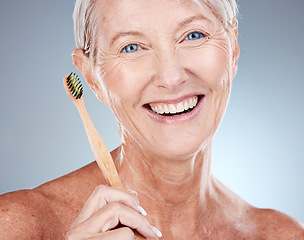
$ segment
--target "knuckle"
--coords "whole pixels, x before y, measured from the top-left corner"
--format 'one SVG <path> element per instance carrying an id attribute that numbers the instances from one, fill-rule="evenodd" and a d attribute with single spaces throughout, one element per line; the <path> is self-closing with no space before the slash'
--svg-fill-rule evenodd
<path id="1" fill-rule="evenodd" d="M 114 203 L 109 203 L 108 206 L 110 210 L 110 211 L 117 212 L 121 211 L 122 209 L 122 205 L 121 204 L 117 202 L 112 202 Z"/>
<path id="2" fill-rule="evenodd" d="M 96 186 L 96 187 L 94 191 L 96 194 L 97 192 L 97 194 L 106 192 L 108 187 L 105 185 L 100 185 Z"/>

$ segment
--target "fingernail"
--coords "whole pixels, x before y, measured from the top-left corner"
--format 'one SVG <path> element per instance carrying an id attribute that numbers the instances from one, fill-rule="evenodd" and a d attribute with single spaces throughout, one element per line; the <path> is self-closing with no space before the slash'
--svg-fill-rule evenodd
<path id="1" fill-rule="evenodd" d="M 158 237 L 162 237 L 162 233 L 155 227 L 150 225 L 150 226 L 152 230 Z"/>
<path id="2" fill-rule="evenodd" d="M 137 207 L 139 211 L 140 211 L 142 215 L 146 216 L 147 214 L 145 210 L 140 206 L 138 205 Z"/>
<path id="3" fill-rule="evenodd" d="M 130 193 L 135 195 L 138 196 L 138 193 L 135 191 L 131 189 L 126 190 Z"/>

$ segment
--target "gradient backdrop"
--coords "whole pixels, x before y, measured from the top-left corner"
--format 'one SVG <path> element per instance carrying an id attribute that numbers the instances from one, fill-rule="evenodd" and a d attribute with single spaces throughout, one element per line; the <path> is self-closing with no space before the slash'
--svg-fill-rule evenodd
<path id="1" fill-rule="evenodd" d="M 239 28 L 239 41 L 241 49 L 238 74 L 233 82 L 232 95 L 224 120 L 215 138 L 213 154 L 213 174 L 248 202 L 258 207 L 278 209 L 304 222 L 304 173 L 303 151 L 304 119 L 304 80 L 303 76 L 304 62 L 303 32 L 304 18 L 304 0 L 277 1 L 269 0 L 239 0 L 240 9 Z M 80 117 L 77 111 L 65 93 L 62 83 L 63 76 L 76 69 L 72 64 L 71 53 L 74 47 L 72 15 L 74 0 L 27 0 L 0 1 L 0 75 L 1 81 L 0 110 L 0 193 L 26 188 L 32 188 L 42 183 L 61 176 L 89 163 L 94 160 Z M 98 101 L 85 83 L 85 100 L 88 111 L 96 127 L 111 151 L 120 144 L 115 119 L 110 111 Z"/>

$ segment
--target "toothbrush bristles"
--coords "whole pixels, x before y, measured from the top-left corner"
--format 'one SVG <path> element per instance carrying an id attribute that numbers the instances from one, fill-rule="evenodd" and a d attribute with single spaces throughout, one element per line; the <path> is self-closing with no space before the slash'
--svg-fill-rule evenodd
<path id="1" fill-rule="evenodd" d="M 79 99 L 82 96 L 83 92 L 83 88 L 80 80 L 79 79 L 78 75 L 72 72 L 67 78 L 67 85 L 71 93 L 75 99 Z"/>

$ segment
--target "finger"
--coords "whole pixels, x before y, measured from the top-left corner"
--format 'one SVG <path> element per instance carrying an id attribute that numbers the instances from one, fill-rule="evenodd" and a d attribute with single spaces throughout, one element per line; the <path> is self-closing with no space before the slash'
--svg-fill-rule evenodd
<path id="1" fill-rule="evenodd" d="M 117 229 L 103 233 L 99 233 L 92 236 L 90 239 L 95 240 L 118 240 L 116 239 L 123 240 L 136 240 L 134 232 L 129 228 L 127 227 L 123 227 L 118 229 Z"/>
<path id="2" fill-rule="evenodd" d="M 119 202 L 133 209 L 139 213 L 141 213 L 145 214 L 144 210 L 139 206 L 139 202 L 138 199 L 134 194 L 128 193 L 124 191 L 103 185 L 101 185 L 96 187 L 94 191 L 88 200 L 78 216 L 74 222 L 71 227 L 77 226 L 83 222 L 91 216 L 102 207 L 111 202 Z"/>
<path id="3" fill-rule="evenodd" d="M 116 203 L 111 203 L 99 210 L 83 223 L 80 227 L 86 230 L 91 233 L 96 233 L 105 232 L 110 230 L 114 228 L 120 223 L 123 225 L 136 230 L 142 235 L 147 238 L 153 238 L 157 237 L 157 236 L 152 229 L 151 225 L 148 222 L 143 215 L 126 206 L 122 204 Z"/>

